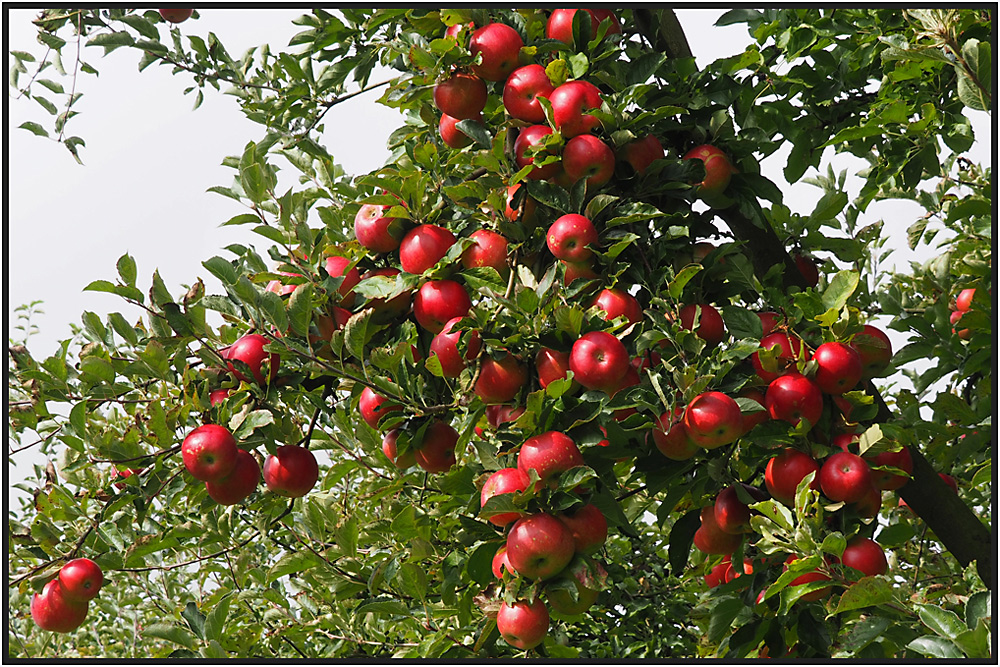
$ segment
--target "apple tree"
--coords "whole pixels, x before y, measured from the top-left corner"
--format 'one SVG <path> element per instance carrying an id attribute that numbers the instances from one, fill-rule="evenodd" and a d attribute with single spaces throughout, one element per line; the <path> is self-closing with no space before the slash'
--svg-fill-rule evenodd
<path id="1" fill-rule="evenodd" d="M 32 449 L 50 461 L 17 485 L 32 495 L 8 516 L 9 647 L 17 657 L 462 658 L 533 656 L 556 658 L 989 658 L 996 546 L 992 534 L 992 170 L 966 156 L 975 141 L 968 115 L 992 111 L 992 15 L 980 10 L 819 9 L 732 10 L 718 23 L 746 25 L 754 41 L 742 54 L 697 68 L 678 16 L 668 9 L 446 9 L 420 8 L 310 12 L 286 50 L 258 47 L 235 59 L 218 39 L 185 34 L 185 10 L 44 10 L 35 22 L 46 56 L 12 50 L 11 84 L 51 113 L 23 129 L 60 140 L 78 158 L 85 142 L 71 134 L 77 91 L 54 80 L 77 55 L 70 38 L 173 69 L 198 97 L 223 88 L 262 131 L 227 160 L 234 180 L 211 188 L 244 208 L 224 224 L 251 226 L 259 244 L 232 244 L 203 260 L 206 274 L 174 287 L 124 253 L 108 277 L 87 287 L 122 297 L 124 313 L 83 313 L 79 335 L 52 352 L 29 349 L 30 335 L 10 340 L 9 459 Z M 401 116 L 386 166 L 366 175 L 345 175 L 321 141 L 325 113 L 371 89 Z M 784 149 L 783 180 L 815 186 L 812 210 L 793 210 L 761 161 Z M 926 212 L 915 221 L 873 219 L 874 203 L 910 199 Z M 892 236 L 934 259 L 886 274 Z M 105 582 L 90 600 L 75 595 L 74 572 L 92 572 L 98 566 Z M 907 345 L 892 351 L 885 329 L 906 334 Z M 389 81 L 370 83 L 376 66 L 393 71 Z"/>

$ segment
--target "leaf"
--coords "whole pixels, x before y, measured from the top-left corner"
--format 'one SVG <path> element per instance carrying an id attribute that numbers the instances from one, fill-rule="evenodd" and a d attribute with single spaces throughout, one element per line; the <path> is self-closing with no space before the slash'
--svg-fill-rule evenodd
<path id="1" fill-rule="evenodd" d="M 689 264 L 682 269 L 668 285 L 668 292 L 673 299 L 679 299 L 687 283 L 698 273 L 704 268 L 699 264 Z"/>
<path id="2" fill-rule="evenodd" d="M 818 203 L 809 217 L 809 221 L 824 221 L 834 219 L 844 208 L 848 202 L 848 198 L 847 194 L 841 191 L 831 191 L 825 193 Z"/>
<path id="3" fill-rule="evenodd" d="M 169 623 L 157 623 L 146 627 L 143 631 L 143 636 L 163 639 L 180 645 L 195 651 L 197 644 L 196 638 L 186 629 L 177 625 Z"/>
<path id="4" fill-rule="evenodd" d="M 893 592 L 891 584 L 884 579 L 874 576 L 868 576 L 851 585 L 841 596 L 837 608 L 828 618 L 846 611 L 885 604 L 893 600 Z"/>
<path id="5" fill-rule="evenodd" d="M 24 129 L 29 131 L 38 136 L 47 137 L 49 136 L 48 132 L 40 125 L 34 122 L 25 122 L 19 125 L 19 129 Z"/>
<path id="6" fill-rule="evenodd" d="M 830 281 L 822 296 L 822 300 L 823 306 L 830 310 L 840 311 L 846 304 L 850 297 L 856 290 L 860 282 L 860 277 L 858 273 L 850 270 L 844 270 L 837 273 Z"/>
<path id="7" fill-rule="evenodd" d="M 274 415 L 268 410 L 263 409 L 252 411 L 245 415 L 235 415 L 228 426 L 233 429 L 233 435 L 237 440 L 242 441 L 251 435 L 253 431 L 264 426 L 274 423 Z"/>
<path id="8" fill-rule="evenodd" d="M 401 601 L 385 596 L 369 599 L 361 603 L 353 610 L 356 615 L 369 613 L 382 614 L 386 614 L 398 616 L 409 616 L 409 610 Z"/>
<path id="9" fill-rule="evenodd" d="M 204 628 L 206 618 L 197 607 L 196 603 L 192 602 L 188 602 L 184 610 L 181 615 L 187 622 L 192 631 L 201 639 L 205 639 L 205 632 Z"/>
<path id="10" fill-rule="evenodd" d="M 991 591 L 980 591 L 970 596 L 966 604 L 965 613 L 965 618 L 966 624 L 969 629 L 976 629 L 980 619 L 990 619 L 992 612 L 991 595 Z"/>
<path id="11" fill-rule="evenodd" d="M 456 128 L 471 139 L 482 148 L 490 148 L 492 144 L 492 137 L 485 127 L 481 123 L 471 120 L 462 120 L 456 123 Z"/>
<path id="12" fill-rule="evenodd" d="M 672 527 L 669 540 L 668 553 L 671 569 L 674 576 L 678 576 L 685 571 L 691 547 L 695 533 L 701 525 L 700 510 L 695 509 L 689 512 L 676 521 Z"/>
<path id="13" fill-rule="evenodd" d="M 759 316 L 755 313 L 742 306 L 722 306 L 722 316 L 727 330 L 737 339 L 753 339 L 758 342 L 763 336 L 763 327 Z"/>
<path id="14" fill-rule="evenodd" d="M 281 577 L 288 574 L 304 571 L 320 565 L 320 561 L 318 557 L 307 551 L 287 553 L 271 566 L 266 575 L 266 581 L 269 583 L 275 581 Z"/>
<path id="15" fill-rule="evenodd" d="M 926 636 L 917 638 L 909 643 L 906 648 L 927 656 L 935 658 L 948 659 L 959 659 L 965 657 L 953 642 L 936 637 Z"/>
<path id="16" fill-rule="evenodd" d="M 991 45 L 973 38 L 966 41 L 962 48 L 962 55 L 968 70 L 959 66 L 955 66 L 959 73 L 958 82 L 958 94 L 963 103 L 975 110 L 988 111 L 990 107 L 990 86 L 992 79 L 992 66 Z"/>
<path id="17" fill-rule="evenodd" d="M 733 623 L 737 615 L 746 607 L 739 598 L 729 596 L 718 599 L 713 606 L 709 623 L 707 636 L 708 642 L 717 643 L 732 631 Z"/>
<path id="18" fill-rule="evenodd" d="M 344 328 L 345 344 L 347 348 L 356 359 L 365 359 L 364 348 L 369 339 L 369 325 L 375 310 L 367 308 L 361 312 L 352 315 L 346 323 Z"/>
<path id="19" fill-rule="evenodd" d="M 966 625 L 958 615 L 950 611 L 934 605 L 918 604 L 916 606 L 919 617 L 924 624 L 940 636 L 946 639 L 952 640 L 968 629 Z"/>
<path id="20" fill-rule="evenodd" d="M 209 613 L 205 623 L 204 631 L 205 637 L 211 641 L 219 641 L 225 638 L 224 630 L 229 611 L 230 603 L 232 599 L 231 595 L 225 595 L 219 601 L 215 608 Z"/>
<path id="21" fill-rule="evenodd" d="M 129 46 L 134 43 L 134 39 L 129 33 L 122 31 L 103 33 L 97 34 L 87 42 L 87 46 L 101 46 L 115 48 L 123 46 Z"/>
<path id="22" fill-rule="evenodd" d="M 856 654 L 875 639 L 883 636 L 890 623 L 889 618 L 882 616 L 869 616 L 869 617 L 856 623 L 851 630 L 843 645 L 844 650 Z"/>

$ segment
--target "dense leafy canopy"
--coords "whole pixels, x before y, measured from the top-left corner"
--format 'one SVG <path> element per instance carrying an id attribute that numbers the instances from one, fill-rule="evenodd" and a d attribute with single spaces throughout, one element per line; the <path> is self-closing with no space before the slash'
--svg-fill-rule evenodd
<path id="1" fill-rule="evenodd" d="M 868 660 L 989 656 L 995 548 L 992 539 L 992 170 L 965 157 L 975 140 L 967 114 L 992 110 L 992 18 L 980 10 L 816 9 L 732 10 L 719 24 L 745 23 L 756 41 L 741 54 L 697 69 L 671 10 L 624 10 L 595 29 L 579 11 L 570 45 L 546 38 L 546 10 L 313 10 L 286 51 L 260 46 L 235 59 L 213 35 L 201 40 L 149 10 L 45 10 L 36 22 L 46 58 L 14 50 L 11 81 L 51 114 L 22 128 L 59 139 L 77 157 L 85 141 L 69 134 L 77 92 L 46 76 L 67 71 L 75 34 L 92 46 L 139 53 L 140 66 L 169 65 L 200 99 L 207 87 L 235 95 L 245 116 L 261 126 L 261 137 L 227 160 L 234 182 L 211 189 L 247 207 L 225 225 L 252 225 L 260 246 L 230 245 L 202 263 L 223 289 L 211 295 L 200 278 L 178 291 L 123 254 L 115 277 L 89 285 L 144 309 L 142 320 L 85 312 L 80 336 L 51 353 L 10 341 L 9 457 L 34 446 L 53 462 L 19 485 L 33 497 L 9 514 L 9 647 L 16 657 L 482 657 L 524 655 L 499 636 L 495 619 L 500 603 L 579 590 L 567 576 L 542 584 L 508 573 L 498 582 L 490 567 L 505 534 L 486 519 L 509 511 L 568 511 L 590 502 L 608 519 L 610 537 L 594 557 L 571 563 L 601 595 L 587 613 L 553 616 L 547 638 L 528 654 L 554 658 L 853 657 Z M 534 180 L 512 158 L 519 122 L 505 114 L 502 82 L 491 84 L 482 122 L 460 122 L 472 145 L 459 151 L 443 144 L 431 91 L 455 69 L 476 65 L 467 29 L 445 38 L 446 26 L 507 23 L 524 39 L 521 61 L 541 63 L 554 85 L 579 78 L 600 87 L 597 134 L 616 151 L 652 133 L 666 151 L 641 174 L 620 158 L 608 185 Z M 870 322 L 910 335 L 882 375 L 907 374 L 912 389 L 878 378 L 825 405 L 817 424 L 769 420 L 731 443 L 679 461 L 664 457 L 649 437 L 655 421 L 711 389 L 734 397 L 759 381 L 749 361 L 765 332 L 756 312 L 777 311 L 811 351 L 826 341 L 849 342 Z M 799 485 L 793 508 L 765 499 L 730 559 L 753 570 L 710 589 L 704 579 L 724 558 L 691 548 L 703 509 L 735 481 L 763 488 L 765 464 L 788 445 L 822 459 L 835 451 L 834 433 L 860 432 L 860 453 L 914 451 L 913 480 L 882 495 L 876 518 Z M 181 441 L 202 423 L 222 424 L 260 461 L 283 445 L 307 446 L 320 460 L 320 481 L 305 498 L 289 500 L 260 486 L 242 503 L 220 506 L 181 464 Z M 355 239 L 354 220 L 363 204 L 381 205 L 407 229 L 428 223 L 449 229 L 458 241 L 426 272 L 363 279 L 345 303 L 325 259 L 344 256 L 362 272 L 399 267 L 398 253 L 368 251 Z M 371 88 L 403 115 L 385 168 L 359 176 L 346 175 L 320 141 L 325 112 Z M 405 313 L 394 317 L 372 306 L 445 278 L 462 284 L 474 303 L 458 327 L 464 352 L 478 330 L 482 350 L 452 379 L 428 350 L 433 334 Z M 640 360 L 638 382 L 615 393 L 576 387 L 568 378 L 540 386 L 533 360 L 543 346 L 565 352 L 588 331 L 610 331 Z M 61 636 L 34 627 L 28 603 L 68 559 L 91 557 L 105 572 L 105 584 L 80 630 Z M 553 487 L 494 497 L 481 509 L 480 487 L 492 471 L 514 466 L 525 439 L 553 429 L 571 435 L 586 462 L 563 473 Z M 898 274 L 882 273 L 887 235 L 903 233 L 902 222 L 864 222 L 872 201 L 911 198 L 927 212 L 906 229 L 910 247 L 934 248 L 934 259 Z M 547 227 L 564 214 L 584 214 L 599 229 L 592 279 L 563 280 L 568 267 L 546 249 Z M 524 413 L 498 426 L 474 390 L 488 361 L 510 356 L 529 372 L 514 401 Z M 398 427 L 397 455 L 418 450 L 440 420 L 457 430 L 456 464 L 441 474 L 395 467 L 383 453 L 383 433 Z M 704 166 L 682 155 L 702 143 L 720 147 L 737 168 L 723 197 L 698 201 Z M 275 378 L 259 383 L 238 362 L 227 370 L 228 347 L 252 330 L 281 358 Z M 759 161 L 789 145 L 785 179 L 818 187 L 814 210 L 793 211 Z M 505 236 L 510 270 L 464 265 L 460 257 L 479 228 Z M 838 561 L 854 536 L 873 537 L 889 556 L 888 574 L 865 576 Z M 698 303 L 718 307 L 727 333 L 713 346 L 680 323 L 682 306 Z M 596 290 L 614 286 L 638 297 L 644 317 L 609 321 L 592 303 Z M 370 427 L 357 407 L 366 387 L 402 406 Z M 829 165 L 837 152 L 862 158 L 866 167 L 850 180 Z M 513 203 L 535 200 L 536 215 L 506 216 L 508 186 L 525 184 Z M 535 164 L 556 163 L 567 138 L 554 131 Z M 818 264 L 819 282 L 811 287 L 792 259 L 798 253 Z M 974 299 L 953 333 L 954 298 L 971 287 Z M 370 83 L 377 64 L 393 69 L 390 81 Z M 828 579 L 802 585 L 796 578 L 818 568 Z M 744 418 L 761 408 L 752 399 L 738 399 Z M 281 190 L 278 175 L 291 171 L 299 183 Z M 946 472 L 958 483 L 955 495 L 934 472 Z M 813 376 L 817 364 L 800 359 L 799 370 Z M 214 404 L 209 392 L 223 388 L 229 397 Z"/>

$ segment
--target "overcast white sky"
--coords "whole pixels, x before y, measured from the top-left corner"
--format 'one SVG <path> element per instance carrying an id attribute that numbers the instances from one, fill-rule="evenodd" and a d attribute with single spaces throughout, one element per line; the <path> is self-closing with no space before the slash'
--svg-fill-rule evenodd
<path id="1" fill-rule="evenodd" d="M 70 122 L 70 131 L 87 142 L 81 153 L 85 166 L 79 166 L 62 146 L 17 128 L 23 121 L 44 119 L 47 114 L 34 100 L 9 98 L 8 133 L 6 284 L 9 319 L 18 305 L 41 299 L 45 314 L 34 321 L 41 331 L 29 342 L 36 359 L 51 355 L 58 341 L 71 336 L 70 322 L 78 323 L 84 309 L 103 316 L 117 310 L 134 322 L 138 314 L 114 295 L 81 292 L 85 286 L 96 279 L 116 280 L 116 258 L 128 251 L 138 264 L 138 288 L 147 291 L 156 268 L 173 294 L 200 276 L 210 293 L 221 293 L 220 285 L 200 264 L 230 243 L 251 243 L 263 249 L 262 239 L 241 227 L 218 226 L 243 210 L 235 201 L 206 191 L 212 185 L 230 185 L 233 171 L 220 165 L 224 156 L 239 154 L 246 143 L 262 136 L 261 127 L 244 119 L 234 99 L 208 90 L 201 108 L 192 112 L 194 97 L 180 94 L 192 81 L 187 75 L 172 76 L 166 67 L 153 67 L 139 74 L 136 54 L 124 48 L 102 59 L 99 49 L 87 49 L 83 56 L 101 72 L 99 77 L 82 75 L 76 88 L 84 94 L 76 108 L 82 113 Z M 387 157 L 386 138 L 402 121 L 396 111 L 374 104 L 375 92 L 334 108 L 325 120 L 327 147 L 349 174 L 363 174 L 382 165 Z M 236 58 L 252 45 L 267 43 L 282 49 L 300 28 L 291 23 L 303 10 L 222 8 L 201 10 L 201 18 L 180 24 L 183 33 L 205 36 L 213 31 Z M 712 27 L 723 8 L 699 10 L 679 9 L 677 13 L 700 64 L 741 52 L 750 40 L 744 26 Z M 786 203 L 801 214 L 810 212 L 821 191 L 808 185 L 787 186 L 780 174 L 787 151 L 770 156 L 763 166 L 766 174 L 786 190 Z M 34 39 L 33 10 L 6 10 L 8 47 L 41 56 L 45 49 Z M 872 205 L 867 218 L 883 218 L 900 233 L 923 213 L 912 204 L 897 202 Z M 978 160 L 989 163 L 990 125 L 987 115 L 976 113 L 976 131 L 981 140 Z M 905 265 L 909 255 L 901 253 L 896 262 Z"/>

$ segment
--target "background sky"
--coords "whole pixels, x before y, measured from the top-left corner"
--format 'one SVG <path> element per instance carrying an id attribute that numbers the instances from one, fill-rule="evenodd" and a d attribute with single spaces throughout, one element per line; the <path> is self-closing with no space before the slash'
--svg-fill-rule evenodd
<path id="1" fill-rule="evenodd" d="M 221 285 L 200 264 L 214 255 L 229 256 L 222 248 L 232 242 L 267 247 L 249 228 L 218 226 L 245 209 L 234 201 L 206 190 L 213 185 L 230 186 L 234 171 L 220 165 L 226 155 L 239 155 L 247 142 L 262 137 L 263 128 L 243 118 L 235 99 L 207 89 L 202 107 L 193 111 L 194 96 L 181 94 L 192 82 L 190 75 L 171 75 L 169 68 L 152 66 L 140 74 L 135 53 L 124 48 L 101 58 L 102 48 L 83 49 L 83 58 L 99 70 L 100 76 L 80 75 L 76 89 L 84 94 L 74 108 L 81 113 L 69 123 L 69 133 L 87 141 L 80 153 L 85 166 L 78 165 L 62 145 L 16 128 L 26 120 L 47 123 L 47 112 L 33 100 L 18 98 L 15 90 L 8 97 L 6 290 L 8 335 L 16 338 L 14 308 L 38 299 L 44 312 L 32 320 L 40 331 L 28 342 L 34 356 L 41 360 L 54 352 L 58 342 L 73 335 L 69 323 L 78 323 L 84 309 L 104 316 L 115 310 L 135 322 L 140 312 L 113 295 L 81 291 L 95 279 L 116 280 L 115 261 L 127 251 L 137 262 L 140 290 L 147 291 L 155 268 L 174 295 L 201 277 L 209 293 L 222 293 Z M 403 120 L 397 111 L 373 103 L 380 93 L 372 92 L 333 108 L 324 120 L 326 146 L 348 174 L 362 174 L 382 166 L 387 156 L 386 138 Z M 284 48 L 300 28 L 290 22 L 304 10 L 240 8 L 200 9 L 200 18 L 180 24 L 182 34 L 216 34 L 235 59 L 251 46 L 269 42 L 275 50 Z M 744 26 L 712 27 L 724 8 L 676 10 L 699 65 L 742 52 L 751 40 Z M 883 219 L 897 249 L 893 264 L 902 267 L 919 256 L 905 249 L 905 229 L 924 212 L 911 202 L 872 203 L 863 220 Z M 806 184 L 788 185 L 781 176 L 789 149 L 783 149 L 762 162 L 762 171 L 785 191 L 785 203 L 798 213 L 810 213 L 822 191 Z M 6 10 L 7 47 L 41 56 L 45 49 L 35 40 L 34 10 Z M 972 159 L 989 164 L 992 128 L 986 113 L 970 112 L 979 142 Z M 37 459 L 21 454 L 17 462 L 22 474 Z M 906 343 L 900 334 L 889 331 L 896 350 Z M 72 47 L 64 47 L 67 68 L 71 66 Z M 838 156 L 837 171 L 852 159 Z M 376 72 L 370 81 L 382 80 Z"/>

